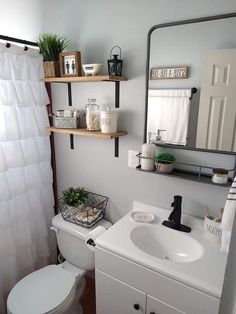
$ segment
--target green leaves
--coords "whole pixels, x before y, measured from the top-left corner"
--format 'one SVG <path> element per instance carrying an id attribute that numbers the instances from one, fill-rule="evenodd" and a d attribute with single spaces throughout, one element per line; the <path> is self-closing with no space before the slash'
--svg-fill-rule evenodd
<path id="1" fill-rule="evenodd" d="M 63 203 L 72 206 L 77 207 L 83 203 L 88 199 L 88 193 L 83 189 L 85 188 L 77 188 L 69 187 L 69 188 L 63 191 L 62 192 L 62 197 Z"/>
<path id="2" fill-rule="evenodd" d="M 68 46 L 69 42 L 66 38 L 60 36 L 52 33 L 44 33 L 40 35 L 36 41 L 42 54 L 44 61 L 58 61 L 59 59 L 59 53 L 61 52 Z"/>
<path id="3" fill-rule="evenodd" d="M 165 164 L 169 164 L 174 162 L 176 159 L 175 155 L 171 153 L 166 152 L 162 152 L 160 153 L 156 156 L 156 160 L 161 163 Z"/>

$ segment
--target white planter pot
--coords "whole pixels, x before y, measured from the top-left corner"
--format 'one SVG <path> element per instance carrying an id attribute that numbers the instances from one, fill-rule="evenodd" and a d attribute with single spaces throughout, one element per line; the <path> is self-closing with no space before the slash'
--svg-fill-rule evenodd
<path id="1" fill-rule="evenodd" d="M 169 164 L 165 164 L 158 162 L 157 165 L 157 171 L 163 173 L 168 173 L 172 172 L 173 168 L 173 163 Z"/>

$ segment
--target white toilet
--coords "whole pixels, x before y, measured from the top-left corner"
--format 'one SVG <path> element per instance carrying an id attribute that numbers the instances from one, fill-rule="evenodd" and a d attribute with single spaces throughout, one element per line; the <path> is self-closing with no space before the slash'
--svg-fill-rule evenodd
<path id="1" fill-rule="evenodd" d="M 95 263 L 94 252 L 88 249 L 85 242 L 85 238 L 87 234 L 98 226 L 108 228 L 112 225 L 106 220 L 100 220 L 96 225 L 91 228 L 87 228 L 67 222 L 62 218 L 61 214 L 57 214 L 52 221 L 53 229 L 56 233 L 59 250 L 66 261 L 58 265 L 49 265 L 26 276 L 15 285 L 9 294 L 7 302 L 8 314 L 43 314 L 47 313 L 54 314 L 82 314 L 82 308 L 77 301 L 82 294 L 85 286 L 85 281 L 84 276 L 87 271 L 94 269 Z"/>

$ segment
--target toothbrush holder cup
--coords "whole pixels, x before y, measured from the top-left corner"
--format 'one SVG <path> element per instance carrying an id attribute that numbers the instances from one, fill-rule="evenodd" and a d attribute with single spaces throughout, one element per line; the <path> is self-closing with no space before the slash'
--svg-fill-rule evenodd
<path id="1" fill-rule="evenodd" d="M 222 231 L 220 227 L 220 223 L 219 219 L 217 222 L 217 218 L 212 216 L 205 216 L 204 223 L 204 236 L 208 239 L 217 243 L 220 243 L 221 241 L 221 235 Z"/>

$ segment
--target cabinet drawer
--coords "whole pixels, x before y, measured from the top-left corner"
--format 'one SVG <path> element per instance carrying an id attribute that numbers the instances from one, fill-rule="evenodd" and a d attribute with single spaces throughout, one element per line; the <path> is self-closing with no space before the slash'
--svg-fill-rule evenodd
<path id="1" fill-rule="evenodd" d="M 109 276 L 101 272 L 96 270 L 96 314 L 144 314 L 146 311 L 146 294 Z"/>
<path id="2" fill-rule="evenodd" d="M 96 246 L 95 255 L 95 261 L 96 269 L 101 271 L 143 292 L 148 294 L 162 302 L 167 304 L 187 314 L 217 314 L 219 310 L 219 299 L 170 278 L 124 258 Z"/>

